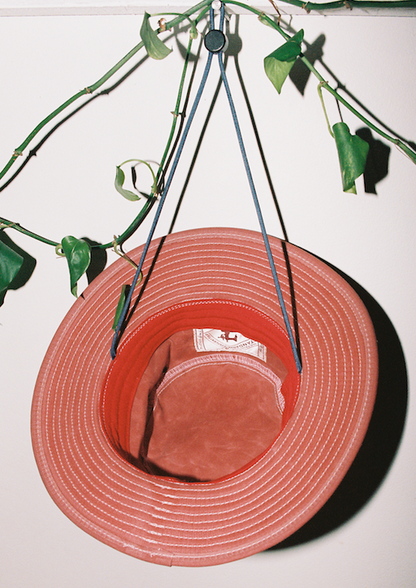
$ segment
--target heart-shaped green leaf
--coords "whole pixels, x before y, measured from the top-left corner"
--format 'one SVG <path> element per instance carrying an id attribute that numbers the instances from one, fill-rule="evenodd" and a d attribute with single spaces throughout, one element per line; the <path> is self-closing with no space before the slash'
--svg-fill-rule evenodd
<path id="1" fill-rule="evenodd" d="M 143 21 L 141 26 L 140 33 L 141 38 L 144 44 L 146 50 L 149 56 L 154 59 L 159 60 L 163 59 L 171 53 L 172 49 L 169 49 L 161 40 L 156 33 L 152 28 L 149 21 L 150 15 L 146 12 L 145 12 Z"/>
<path id="2" fill-rule="evenodd" d="M 89 266 L 91 258 L 91 253 L 89 244 L 85 240 L 76 238 L 72 236 L 63 237 L 61 244 L 62 250 L 67 260 L 70 276 L 70 284 L 71 292 L 76 298 L 77 294 L 77 282 L 86 271 Z"/>
<path id="3" fill-rule="evenodd" d="M 3 304 L 4 298 L 7 291 L 12 289 L 16 290 L 24 286 L 32 275 L 36 265 L 36 260 L 14 242 L 4 230 L 0 230 L 0 306 Z"/>
<path id="4" fill-rule="evenodd" d="M 355 180 L 364 172 L 367 156 L 369 149 L 369 144 L 365 141 L 356 135 L 352 136 L 348 127 L 344 122 L 333 124 L 333 130 L 338 152 L 339 161 L 341 170 L 343 188 L 343 192 L 356 193 Z"/>
<path id="5" fill-rule="evenodd" d="M 140 199 L 139 195 L 138 195 L 131 191 L 123 188 L 123 186 L 125 179 L 125 175 L 123 170 L 118 166 L 116 166 L 116 174 L 114 184 L 117 191 L 125 198 L 131 201 L 136 201 Z"/>
<path id="6" fill-rule="evenodd" d="M 304 32 L 301 28 L 294 36 L 264 59 L 264 66 L 266 74 L 280 95 L 282 86 L 290 72 L 297 58 L 301 52 L 301 46 L 303 39 Z"/>
<path id="7" fill-rule="evenodd" d="M 7 245 L 0 239 L 0 306 L 3 304 L 5 295 L 11 284 L 21 269 L 23 262 L 23 257 Z"/>

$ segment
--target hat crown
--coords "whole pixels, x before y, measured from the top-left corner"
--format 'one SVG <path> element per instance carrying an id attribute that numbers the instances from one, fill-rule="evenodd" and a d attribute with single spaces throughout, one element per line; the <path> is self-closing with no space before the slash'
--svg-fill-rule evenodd
<path id="1" fill-rule="evenodd" d="M 300 382 L 286 332 L 276 323 L 249 306 L 222 300 L 207 300 L 182 303 L 150 318 L 131 335 L 119 351 L 110 368 L 103 389 L 103 426 L 113 447 L 126 460 L 148 474 L 172 477 L 188 482 L 213 481 L 238 473 L 261 456 L 274 442 L 289 419 L 295 405 Z M 255 339 L 260 337 L 266 344 Z"/>

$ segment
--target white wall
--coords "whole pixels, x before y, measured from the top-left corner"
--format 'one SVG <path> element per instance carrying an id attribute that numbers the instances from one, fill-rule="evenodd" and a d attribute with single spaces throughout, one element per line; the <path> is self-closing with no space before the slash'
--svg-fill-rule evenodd
<path id="1" fill-rule="evenodd" d="M 40 363 L 55 330 L 72 303 L 65 261 L 56 258 L 54 249 L 9 230 L 9 235 L 38 260 L 36 270 L 24 289 L 8 293 L 0 313 L 0 529 L 0 585 L 9 588 L 35 586 L 44 588 L 139 587 L 291 587 L 411 587 L 416 579 L 415 526 L 416 515 L 415 420 L 416 339 L 415 332 L 416 239 L 415 166 L 392 147 L 388 177 L 377 185 L 378 196 L 364 194 L 362 178 L 357 183 L 358 195 L 342 193 L 334 143 L 327 130 L 314 79 L 310 79 L 303 98 L 289 80 L 279 97 L 264 75 L 261 60 L 282 42 L 276 33 L 249 15 L 240 18 L 240 32 L 243 43 L 239 61 L 290 240 L 331 262 L 361 284 L 380 304 L 398 334 L 407 364 L 409 382 L 407 414 L 402 440 L 388 473 L 368 503 L 342 525 L 312 541 L 257 555 L 239 562 L 206 569 L 170 569 L 141 562 L 105 546 L 78 529 L 54 505 L 40 480 L 32 453 L 29 428 L 31 397 Z M 0 215 L 57 241 L 68 234 L 105 241 L 122 232 L 138 210 L 138 204 L 125 201 L 113 189 L 114 166 L 130 157 L 160 160 L 171 120 L 182 63 L 175 41 L 168 41 L 175 51 L 163 62 L 145 62 L 110 95 L 98 98 L 59 128 L 1 196 Z M 0 168 L 39 120 L 74 93 L 95 81 L 139 41 L 140 16 L 0 18 L 1 91 L 0 96 Z M 411 18 L 295 16 L 291 26 L 305 29 L 305 39 L 310 43 L 325 33 L 324 61 L 340 80 L 387 125 L 406 138 L 416 141 L 415 20 Z M 218 99 L 174 230 L 203 226 L 228 225 L 258 229 L 225 98 L 222 92 Z M 282 236 L 264 176 L 232 59 L 228 70 L 269 232 Z M 167 232 L 173 209 L 218 78 L 215 62 L 209 83 L 157 233 Z M 392 418 L 399 412 L 404 393 L 392 381 L 390 394 Z M 128 243 L 126 250 L 144 242 L 147 224 Z M 344 118 L 353 131 L 363 125 L 343 109 Z M 332 98 L 325 96 L 332 124 L 338 117 Z M 385 450 L 381 444 L 375 459 L 383 461 Z M 332 79 L 321 67 L 325 79 Z"/>

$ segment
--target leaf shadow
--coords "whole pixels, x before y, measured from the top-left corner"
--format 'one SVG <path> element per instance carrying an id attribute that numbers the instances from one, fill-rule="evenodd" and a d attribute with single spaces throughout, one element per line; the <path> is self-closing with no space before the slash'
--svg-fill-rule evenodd
<path id="1" fill-rule="evenodd" d="M 270 172 L 262 145 L 260 136 L 246 87 L 244 81 L 239 62 L 238 56 L 243 47 L 243 43 L 239 33 L 239 15 L 235 15 L 235 24 L 234 31 L 230 31 L 230 22 L 226 20 L 226 34 L 228 42 L 227 50 L 224 55 L 224 68 L 227 69 L 229 58 L 233 58 L 234 64 L 252 126 L 264 170 L 285 240 L 289 241 L 286 228 L 276 194 Z M 222 85 L 222 81 L 220 77 L 215 90 L 204 122 L 196 146 L 178 201 L 169 230 L 169 234 L 174 230 L 174 226 L 197 159 L 210 120 Z"/>
<path id="2" fill-rule="evenodd" d="M 378 117 L 355 96 L 339 78 L 323 59 L 324 55 L 324 46 L 326 38 L 322 32 L 312 43 L 308 43 L 304 38 L 303 42 L 306 46 L 306 50 L 303 54 L 310 62 L 313 66 L 318 62 L 322 67 L 333 79 L 336 85 L 336 90 L 344 93 L 350 99 L 365 113 L 389 133 L 400 140 L 405 143 L 414 150 L 416 150 L 416 142 L 412 140 L 407 139 L 396 132 Z M 306 86 L 311 75 L 311 72 L 301 59 L 298 58 L 295 63 L 289 75 L 291 80 L 303 97 L 304 95 Z M 297 33 L 289 24 L 284 23 L 287 31 L 293 33 Z"/>
<path id="3" fill-rule="evenodd" d="M 100 247 L 101 244 L 96 241 L 92 240 L 87 237 L 81 238 L 90 245 L 91 249 L 91 258 L 90 263 L 86 271 L 86 275 L 88 284 L 89 284 L 105 269 L 107 262 L 107 253 L 106 249 Z"/>
<path id="4" fill-rule="evenodd" d="M 377 195 L 376 184 L 388 176 L 389 166 L 389 160 L 391 151 L 390 147 L 385 144 L 380 140 L 374 138 L 371 131 L 367 126 L 356 130 L 356 135 L 368 143 L 369 147 L 366 163 L 363 175 L 365 192 L 369 194 Z"/>
<path id="5" fill-rule="evenodd" d="M 290 79 L 302 96 L 304 96 L 306 86 L 311 74 L 311 72 L 301 59 L 297 59 L 294 64 L 289 74 Z M 321 61 L 323 54 L 323 49 L 326 39 L 325 35 L 321 33 L 313 43 L 307 45 L 307 49 L 303 54 L 313 66 L 317 60 Z"/>

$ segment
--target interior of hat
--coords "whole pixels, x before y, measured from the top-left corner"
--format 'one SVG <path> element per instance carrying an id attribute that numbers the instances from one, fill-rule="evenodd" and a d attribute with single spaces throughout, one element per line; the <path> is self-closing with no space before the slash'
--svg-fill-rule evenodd
<path id="1" fill-rule="evenodd" d="M 259 460 L 275 441 L 289 421 L 295 407 L 300 381 L 287 335 L 280 325 L 261 312 L 244 304 L 225 301 L 200 300 L 188 302 L 165 309 L 144 321 L 123 343 L 111 365 L 102 389 L 102 423 L 110 444 L 121 457 L 148 475 L 169 477 L 186 482 L 211 482 L 236 474 Z"/>

